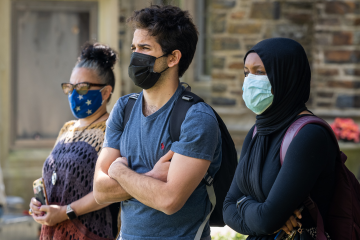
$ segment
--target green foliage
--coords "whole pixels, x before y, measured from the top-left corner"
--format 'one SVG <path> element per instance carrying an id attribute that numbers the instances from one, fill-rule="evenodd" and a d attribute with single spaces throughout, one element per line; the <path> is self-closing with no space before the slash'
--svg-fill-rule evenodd
<path id="1" fill-rule="evenodd" d="M 227 235 L 222 235 L 218 234 L 214 236 L 212 236 L 211 240 L 244 240 L 248 237 L 247 236 L 239 234 L 239 233 L 234 234 L 236 235 L 229 233 L 225 234 Z"/>

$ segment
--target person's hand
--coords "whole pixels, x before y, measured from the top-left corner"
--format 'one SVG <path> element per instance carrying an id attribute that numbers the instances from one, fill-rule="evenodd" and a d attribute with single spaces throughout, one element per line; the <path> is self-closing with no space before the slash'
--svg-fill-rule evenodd
<path id="1" fill-rule="evenodd" d="M 33 215 L 34 220 L 42 225 L 53 226 L 64 221 L 68 219 L 68 217 L 66 213 L 66 206 L 52 205 L 42 205 L 38 211 L 45 212 L 44 216 L 38 215 L 39 216 Z"/>
<path id="2" fill-rule="evenodd" d="M 41 203 L 38 201 L 33 197 L 30 202 L 29 206 L 33 213 L 30 215 L 35 216 L 40 216 L 44 214 L 45 214 L 45 213 L 39 210 L 41 206 Z"/>
<path id="3" fill-rule="evenodd" d="M 302 218 L 301 213 L 299 210 L 295 210 L 294 213 L 295 214 L 290 216 L 290 217 L 282 227 L 281 229 L 287 233 L 288 234 L 290 234 L 294 227 L 301 227 L 301 223 L 298 222 L 296 218 L 300 219 Z"/>
<path id="4" fill-rule="evenodd" d="M 167 177 L 170 165 L 170 161 L 172 158 L 174 154 L 174 152 L 170 150 L 162 157 L 159 160 L 155 165 L 153 169 L 147 174 L 146 175 L 150 176 L 156 179 L 160 180 L 164 182 L 167 182 Z"/>
<path id="5" fill-rule="evenodd" d="M 124 157 L 120 157 L 116 159 L 110 166 L 108 170 L 108 174 L 110 178 L 114 178 L 116 175 L 118 167 L 120 167 L 120 164 L 124 165 L 128 167 L 128 162 L 126 158 Z"/>

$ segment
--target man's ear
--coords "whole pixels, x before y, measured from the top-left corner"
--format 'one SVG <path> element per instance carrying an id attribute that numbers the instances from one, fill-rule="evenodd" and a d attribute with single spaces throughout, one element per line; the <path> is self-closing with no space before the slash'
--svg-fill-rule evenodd
<path id="1" fill-rule="evenodd" d="M 108 86 L 104 86 L 106 87 L 101 91 L 102 95 L 102 99 L 105 101 L 107 101 L 109 98 L 112 92 L 112 90 L 113 90 L 111 85 L 106 85 Z"/>
<path id="2" fill-rule="evenodd" d="M 180 60 L 182 56 L 181 52 L 179 50 L 175 50 L 170 54 L 169 53 L 167 61 L 168 67 L 173 67 L 179 64 Z"/>

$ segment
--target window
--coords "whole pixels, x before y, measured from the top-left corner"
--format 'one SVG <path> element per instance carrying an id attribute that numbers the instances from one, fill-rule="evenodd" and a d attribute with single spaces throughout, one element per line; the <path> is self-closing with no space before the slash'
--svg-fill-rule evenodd
<path id="1" fill-rule="evenodd" d="M 53 145 L 60 129 L 66 121 L 74 119 L 69 108 L 67 97 L 63 93 L 60 86 L 61 82 L 68 82 L 73 67 L 80 51 L 80 46 L 90 39 L 96 39 L 97 25 L 97 3 L 81 2 L 72 2 L 18 1 L 13 3 L 12 11 L 12 55 L 13 70 L 12 75 L 12 142 L 15 147 L 26 147 L 43 146 L 49 147 Z"/>
<path id="2" fill-rule="evenodd" d="M 196 63 L 195 71 L 196 77 L 196 81 L 211 81 L 211 65 L 212 67 L 211 58 L 212 60 L 211 53 L 211 26 L 209 22 L 210 20 L 208 12 L 209 5 L 209 0 L 196 0 L 196 20 L 199 33 L 199 37 L 198 42 L 197 49 L 195 57 Z"/>

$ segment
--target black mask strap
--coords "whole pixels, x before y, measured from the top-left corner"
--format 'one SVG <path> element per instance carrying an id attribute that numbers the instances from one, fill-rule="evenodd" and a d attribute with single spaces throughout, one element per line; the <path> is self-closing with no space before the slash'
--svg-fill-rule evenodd
<path id="1" fill-rule="evenodd" d="M 167 68 L 166 68 L 162 71 L 159 73 L 161 74 L 169 68 L 168 66 Z"/>
<path id="2" fill-rule="evenodd" d="M 161 56 L 155 59 L 158 59 L 168 55 L 169 54 L 165 54 Z"/>
<path id="3" fill-rule="evenodd" d="M 161 56 L 155 59 L 158 59 L 168 55 L 169 54 L 165 54 Z M 166 68 L 162 71 L 158 74 L 161 74 L 169 68 L 168 66 L 167 68 Z"/>

